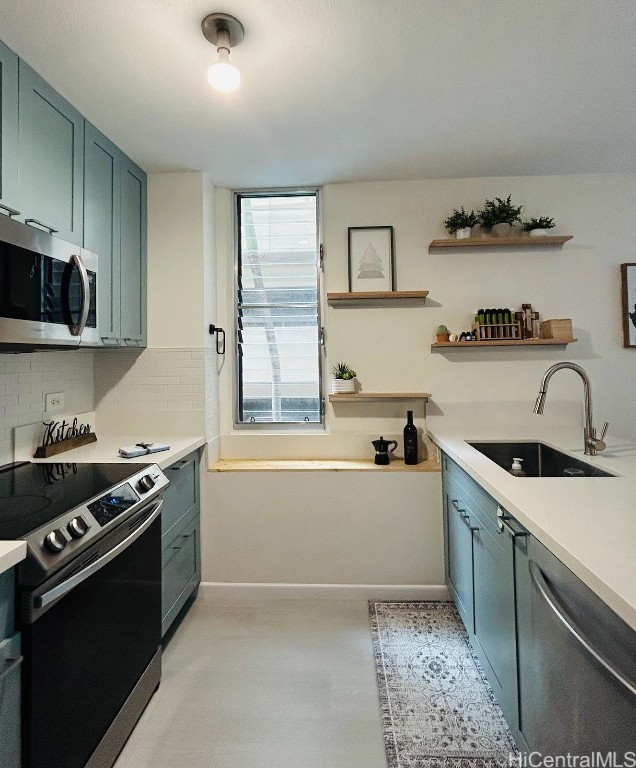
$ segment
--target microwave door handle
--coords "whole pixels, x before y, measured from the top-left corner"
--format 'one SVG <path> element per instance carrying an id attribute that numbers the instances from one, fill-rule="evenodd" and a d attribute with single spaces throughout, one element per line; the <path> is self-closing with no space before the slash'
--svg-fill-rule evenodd
<path id="1" fill-rule="evenodd" d="M 147 530 L 160 514 L 164 502 L 160 498 L 153 506 L 150 516 L 126 538 L 104 555 L 80 571 L 74 574 L 65 581 L 40 596 L 34 598 L 34 604 L 37 609 L 43 608 L 66 594 L 94 574 L 124 551 Z"/>
<path id="2" fill-rule="evenodd" d="M 71 264 L 77 267 L 81 281 L 82 307 L 78 324 L 69 326 L 72 336 L 80 336 L 84 330 L 88 317 L 90 306 L 90 288 L 87 270 L 81 257 L 78 253 L 71 256 Z M 70 282 L 69 280 L 69 295 L 70 293 Z M 69 307 L 70 305 L 70 294 L 69 296 Z"/>

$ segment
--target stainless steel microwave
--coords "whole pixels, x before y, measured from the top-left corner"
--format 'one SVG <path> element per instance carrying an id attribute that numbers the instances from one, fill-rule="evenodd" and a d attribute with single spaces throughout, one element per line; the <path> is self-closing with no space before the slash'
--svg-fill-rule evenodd
<path id="1" fill-rule="evenodd" d="M 0 215 L 0 351 L 57 347 L 64 348 L 99 345 L 97 323 L 97 255 L 4 215 Z"/>

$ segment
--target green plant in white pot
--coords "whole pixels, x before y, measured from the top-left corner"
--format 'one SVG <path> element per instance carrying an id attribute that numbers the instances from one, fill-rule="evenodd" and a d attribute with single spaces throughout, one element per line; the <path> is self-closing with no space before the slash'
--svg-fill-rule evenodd
<path id="1" fill-rule="evenodd" d="M 352 393 L 356 391 L 356 371 L 351 368 L 348 364 L 341 362 L 332 367 L 332 387 L 331 391 L 334 393 Z"/>
<path id="2" fill-rule="evenodd" d="M 522 223 L 522 230 L 532 236 L 545 236 L 549 234 L 549 230 L 555 228 L 555 223 L 552 217 L 542 217 L 536 218 L 532 217 L 526 222 Z"/>
<path id="3" fill-rule="evenodd" d="M 479 218 L 474 211 L 467 213 L 462 206 L 460 210 L 454 209 L 453 213 L 444 221 L 445 228 L 452 236 L 454 233 L 457 239 L 465 239 L 470 237 L 471 233 L 471 228 L 479 222 Z"/>
<path id="4" fill-rule="evenodd" d="M 514 206 L 511 201 L 511 194 L 504 200 L 498 197 L 493 200 L 486 199 L 484 207 L 479 213 L 479 217 L 482 224 L 485 228 L 490 228 L 494 236 L 503 237 L 510 236 L 512 232 L 512 226 L 516 221 L 520 221 L 520 214 L 523 206 Z"/>

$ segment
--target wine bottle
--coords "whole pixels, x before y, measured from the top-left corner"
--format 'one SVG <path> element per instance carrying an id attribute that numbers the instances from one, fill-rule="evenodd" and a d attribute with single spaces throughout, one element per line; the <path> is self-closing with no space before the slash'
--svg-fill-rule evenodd
<path id="1" fill-rule="evenodd" d="M 418 464 L 418 436 L 417 429 L 413 422 L 413 411 L 409 410 L 407 413 L 407 423 L 403 430 L 404 440 L 404 456 L 405 464 L 410 465 L 414 465 Z"/>

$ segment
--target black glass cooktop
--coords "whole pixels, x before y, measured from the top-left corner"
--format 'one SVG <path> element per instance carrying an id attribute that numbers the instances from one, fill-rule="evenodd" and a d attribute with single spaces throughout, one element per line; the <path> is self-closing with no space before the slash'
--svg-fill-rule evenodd
<path id="1" fill-rule="evenodd" d="M 9 540 L 22 538 L 92 498 L 103 494 L 147 466 L 142 464 L 127 465 L 123 464 L 80 464 L 49 463 L 15 465 L 0 469 L 0 539 Z"/>

